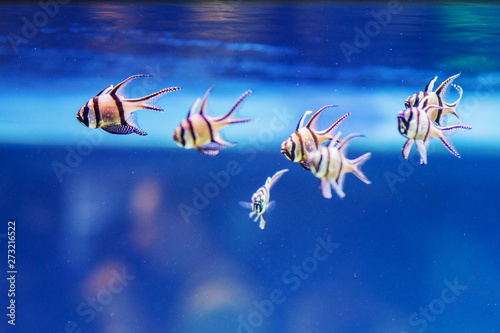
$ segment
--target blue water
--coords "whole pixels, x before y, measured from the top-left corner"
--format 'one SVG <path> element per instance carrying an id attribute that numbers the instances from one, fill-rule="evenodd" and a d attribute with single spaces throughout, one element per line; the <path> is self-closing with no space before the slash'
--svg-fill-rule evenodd
<path id="1" fill-rule="evenodd" d="M 385 2 L 357 4 L 245 3 L 238 1 L 213 1 L 204 3 L 125 5 L 114 3 L 62 4 L 44 9 L 38 4 L 0 6 L 0 93 L 3 102 L 0 119 L 0 239 L 2 251 L 6 251 L 8 221 L 16 220 L 16 297 L 8 297 L 6 254 L 2 260 L 0 332 L 397 332 L 495 332 L 499 331 L 500 261 L 498 188 L 500 80 L 498 4 L 487 3 L 437 3 Z M 352 113 L 339 127 L 343 134 L 362 133 L 367 137 L 353 140 L 346 155 L 351 158 L 373 152 L 362 169 L 373 184 L 366 185 L 352 175 L 346 175 L 345 198 L 323 199 L 317 178 L 280 155 L 280 145 L 293 131 L 305 110 L 316 110 L 327 104 L 339 105 L 323 113 L 317 127 L 324 129 L 346 112 Z M 462 158 L 453 157 L 437 139 L 429 147 L 428 165 L 420 166 L 415 146 L 407 162 L 400 155 L 405 139 L 398 133 L 396 117 L 409 95 L 421 90 L 434 75 L 439 83 L 460 71 L 462 75 L 455 81 L 465 92 L 458 109 L 462 123 L 473 128 L 450 137 Z M 101 90 L 134 74 L 153 74 L 154 78 L 138 79 L 127 88 L 128 95 L 138 97 L 171 86 L 184 87 L 158 101 L 167 112 L 138 111 L 139 125 L 149 136 L 120 136 L 86 128 L 75 119 L 76 111 Z M 201 97 L 210 86 L 214 87 L 208 105 L 211 116 L 224 115 L 244 90 L 255 90 L 238 111 L 236 116 L 255 119 L 252 123 L 232 125 L 222 131 L 225 139 L 239 143 L 213 158 L 175 146 L 171 135 L 197 97 Z M 238 202 L 248 200 L 270 175 L 283 168 L 290 169 L 270 191 L 276 207 L 266 215 L 267 227 L 261 231 Z M 8 324 L 7 308 L 11 299 L 16 301 L 16 326 Z M 459 94 L 450 88 L 446 100 L 454 101 Z"/>

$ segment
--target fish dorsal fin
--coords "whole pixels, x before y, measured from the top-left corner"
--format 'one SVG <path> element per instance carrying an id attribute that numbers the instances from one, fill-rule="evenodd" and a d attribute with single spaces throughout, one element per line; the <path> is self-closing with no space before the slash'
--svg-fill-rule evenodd
<path id="1" fill-rule="evenodd" d="M 307 110 L 304 114 L 300 119 L 298 124 L 296 130 L 297 131 L 304 126 L 303 125 L 305 119 L 308 115 L 312 113 L 312 111 Z"/>
<path id="2" fill-rule="evenodd" d="M 327 105 L 321 108 L 311 117 L 306 125 L 306 128 L 314 128 L 318 118 L 319 118 L 320 113 L 327 108 L 334 107 L 336 106 L 334 105 Z"/>
<path id="3" fill-rule="evenodd" d="M 238 107 L 243 101 L 246 97 L 250 96 L 253 92 L 254 91 L 250 89 L 246 91 L 237 99 L 237 100 L 229 112 L 224 116 L 223 116 L 215 121 L 221 121 L 226 119 L 232 115 L 232 114 Z"/>
<path id="4" fill-rule="evenodd" d="M 341 134 L 340 130 L 332 139 L 328 145 L 328 148 L 332 148 L 335 147 L 336 144 L 341 135 Z"/>
<path id="5" fill-rule="evenodd" d="M 199 103 L 200 105 L 201 99 L 199 98 L 198 97 L 191 107 L 188 112 L 187 117 L 188 118 L 193 114 L 198 107 Z"/>
<path id="6" fill-rule="evenodd" d="M 109 93 L 109 92 L 113 87 L 113 85 L 111 85 L 107 87 L 100 91 L 96 96 L 104 95 Z"/>
<path id="7" fill-rule="evenodd" d="M 349 141 L 354 138 L 359 137 L 365 137 L 364 135 L 356 133 L 349 135 L 342 140 L 338 146 L 338 150 L 343 153 L 345 152 L 348 146 Z"/>
<path id="8" fill-rule="evenodd" d="M 437 88 L 435 92 L 438 96 L 442 97 L 446 91 L 447 87 L 459 76 L 460 76 L 461 72 L 447 79 Z"/>
<path id="9" fill-rule="evenodd" d="M 151 75 L 139 74 L 141 75 L 134 75 L 126 79 L 118 84 L 113 88 L 109 91 L 109 94 L 114 95 L 120 94 L 118 93 L 129 83 L 130 83 L 131 80 L 141 77 L 151 77 Z"/>
<path id="10" fill-rule="evenodd" d="M 284 169 L 275 173 L 272 177 L 268 177 L 266 181 L 266 187 L 267 187 L 269 191 L 271 188 L 279 179 L 284 173 L 289 171 L 288 169 Z"/>
<path id="11" fill-rule="evenodd" d="M 208 98 L 213 88 L 213 86 L 206 91 L 206 92 L 201 103 L 201 105 L 199 109 L 199 113 L 201 114 L 205 114 L 204 113 L 207 103 Z"/>
<path id="12" fill-rule="evenodd" d="M 424 90 L 426 92 L 432 92 L 434 85 L 435 81 L 437 80 L 438 76 L 435 76 L 434 78 L 429 81 Z"/>

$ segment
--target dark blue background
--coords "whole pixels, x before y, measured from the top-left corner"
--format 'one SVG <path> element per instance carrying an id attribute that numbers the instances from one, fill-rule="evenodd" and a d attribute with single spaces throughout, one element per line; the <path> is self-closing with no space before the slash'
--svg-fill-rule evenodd
<path id="1" fill-rule="evenodd" d="M 0 325 L 2 332 L 64 332 L 66 327 L 86 332 L 238 332 L 238 318 L 263 318 L 253 332 L 420 332 L 424 316 L 418 315 L 419 325 L 411 324 L 412 314 L 431 304 L 439 314 L 427 321 L 426 332 L 494 332 L 499 326 L 498 314 L 500 263 L 498 189 L 500 185 L 496 121 L 497 84 L 485 88 L 493 94 L 481 99 L 474 90 L 481 78 L 498 73 L 498 5 L 419 4 L 402 2 L 403 8 L 371 43 L 347 62 L 338 45 L 354 41 L 354 27 L 364 27 L 372 18 L 370 11 L 386 10 L 386 3 L 355 5 L 318 3 L 313 5 L 276 3 L 244 5 L 236 0 L 170 6 L 97 3 L 90 5 L 66 4 L 37 35 L 14 52 L 7 37 L 12 32 L 20 34 L 23 19 L 40 10 L 37 5 L 2 6 L 0 64 L 4 100 L 15 108 L 1 109 L 0 178 L 0 216 L 5 234 L 8 220 L 16 220 L 17 304 L 16 327 L 7 326 L 5 313 Z M 244 90 L 230 85 L 236 81 L 256 91 L 240 112 L 249 117 L 248 108 L 261 113 L 255 134 L 247 134 L 244 123 L 224 137 L 240 143 L 212 158 L 165 143 L 166 147 L 154 147 L 155 127 L 140 114 L 150 135 L 145 138 L 112 136 L 104 132 L 94 145 L 74 118 L 78 108 L 102 88 L 161 62 L 166 84 L 181 85 L 195 97 L 215 82 L 226 109 Z M 344 134 L 354 131 L 384 133 L 378 122 L 388 123 L 396 138 L 379 146 L 377 136 L 354 140 L 347 154 L 350 159 L 372 150 L 372 157 L 362 168 L 372 185 L 364 184 L 352 175 L 347 175 L 344 198 L 323 199 L 316 178 L 279 154 L 279 143 L 292 132 L 305 109 L 316 109 L 326 104 L 321 85 L 338 84 L 345 98 L 367 106 L 358 110 L 340 127 Z M 471 132 L 455 134 L 452 139 L 463 158 L 458 159 L 446 152 L 439 141 L 432 143 L 427 166 L 417 165 L 418 153 L 412 150 L 410 163 L 400 158 L 404 139 L 397 132 L 395 117 L 409 93 L 422 89 L 430 78 L 439 74 L 439 81 L 460 71 L 465 98 L 479 98 L 478 114 L 465 108 L 464 124 L 479 124 Z M 237 202 L 248 201 L 269 175 L 285 167 L 290 169 L 270 192 L 277 206 L 266 215 L 267 227 L 261 231 Z M 260 92 L 269 100 L 280 91 L 290 92 L 284 102 L 296 118 L 268 142 L 258 141 L 258 130 L 268 127 L 267 106 L 259 104 Z M 192 205 L 196 193 L 215 181 L 209 172 L 220 173 L 237 162 L 237 173 L 186 223 L 178 205 Z M 296 265 L 311 261 L 319 238 L 340 244 L 325 261 L 320 262 L 295 291 L 282 277 Z M 179 123 L 194 98 L 172 96 L 173 112 L 155 117 Z M 284 302 L 274 305 L 272 313 L 257 315 L 255 302 L 266 304 L 275 288 L 283 292 Z M 399 95 L 387 111 L 387 104 L 367 98 L 378 93 Z M 345 102 L 321 126 L 352 109 Z M 81 159 L 68 160 L 68 151 L 88 147 Z M 456 281 L 467 288 L 455 295 L 444 289 Z M 70 171 L 58 178 L 53 165 L 67 165 Z M 97 296 L 104 300 L 94 312 L 88 304 Z M 1 283 L 2 307 L 5 312 L 7 283 Z M 457 296 L 447 304 L 441 301 L 443 293 Z M 0 239 L 5 252 L 6 238 Z"/>

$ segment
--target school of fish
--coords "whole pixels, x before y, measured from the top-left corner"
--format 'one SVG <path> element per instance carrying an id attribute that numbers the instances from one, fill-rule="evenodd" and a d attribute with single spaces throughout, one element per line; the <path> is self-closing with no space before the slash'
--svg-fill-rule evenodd
<path id="1" fill-rule="evenodd" d="M 335 133 L 338 127 L 351 113 L 346 113 L 326 129 L 319 131 L 314 127 L 323 111 L 336 105 L 326 105 L 315 112 L 304 127 L 305 118 L 313 111 L 306 111 L 300 119 L 295 130 L 281 145 L 281 154 L 292 162 L 300 164 L 302 168 L 311 172 L 320 182 L 320 192 L 327 199 L 332 198 L 332 189 L 341 198 L 345 197 L 343 186 L 346 173 L 352 173 L 367 185 L 371 183 L 360 168 L 371 156 L 370 151 L 352 160 L 346 157 L 346 150 L 351 139 L 364 136 L 360 134 L 349 134 L 342 139 L 340 131 Z M 398 112 L 398 130 L 407 140 L 402 149 L 403 157 L 407 160 L 414 142 L 420 155 L 420 164 L 427 164 L 427 149 L 432 137 L 439 138 L 446 148 L 455 156 L 461 157 L 449 140 L 449 136 L 457 131 L 470 130 L 470 126 L 459 124 L 445 126 L 445 116 L 452 115 L 460 121 L 457 109 L 463 94 L 462 88 L 452 82 L 460 76 L 460 72 L 442 82 L 437 89 L 433 91 L 437 76 L 431 79 L 423 90 L 408 97 L 404 104 L 406 109 Z M 148 134 L 138 126 L 136 111 L 146 109 L 161 112 L 165 111 L 154 103 L 168 93 L 181 90 L 181 87 L 170 87 L 140 98 L 127 98 L 122 91 L 133 79 L 148 77 L 151 75 L 134 75 L 115 85 L 111 85 L 101 91 L 78 110 L 76 118 L 83 125 L 92 129 L 100 128 L 110 134 L 129 134 L 133 133 L 143 136 Z M 190 108 L 186 118 L 178 125 L 173 134 L 174 141 L 181 147 L 187 149 L 195 149 L 208 156 L 217 156 L 222 149 L 236 144 L 223 139 L 220 130 L 230 124 L 249 122 L 253 119 L 233 119 L 234 112 L 253 91 L 248 89 L 236 101 L 231 109 L 224 116 L 212 117 L 207 114 L 207 101 L 212 90 L 210 86 L 202 99 L 198 98 Z M 274 205 L 276 201 L 270 201 L 270 189 L 289 169 L 282 169 L 266 179 L 266 183 L 252 195 L 251 202 L 240 202 L 241 206 L 251 210 L 249 217 L 259 222 L 260 229 L 264 229 L 266 224 L 264 213 Z M 444 102 L 444 95 L 450 85 L 456 89 L 459 95 L 458 99 L 452 103 Z"/>

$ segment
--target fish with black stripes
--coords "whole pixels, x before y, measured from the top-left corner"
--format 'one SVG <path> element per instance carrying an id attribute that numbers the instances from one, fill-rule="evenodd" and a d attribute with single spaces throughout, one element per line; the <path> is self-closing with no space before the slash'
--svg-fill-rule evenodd
<path id="1" fill-rule="evenodd" d="M 183 89 L 179 87 L 174 87 L 166 88 L 152 94 L 139 98 L 125 98 L 122 92 L 126 85 L 134 79 L 144 77 L 151 77 L 151 75 L 133 75 L 115 86 L 111 85 L 104 89 L 86 103 L 77 113 L 76 117 L 80 123 L 92 129 L 99 128 L 113 134 L 128 134 L 135 133 L 142 136 L 148 135 L 137 124 L 136 116 L 134 111 L 141 109 L 147 109 L 161 112 L 165 111 L 154 104 L 156 100 L 168 93 Z"/>
<path id="2" fill-rule="evenodd" d="M 311 171 L 316 177 L 320 179 L 320 187 L 322 195 L 329 200 L 332 196 L 331 187 L 335 191 L 340 198 L 346 197 L 343 188 L 344 181 L 346 173 L 353 173 L 362 181 L 367 184 L 371 184 L 370 180 L 364 175 L 360 169 L 361 165 L 365 163 L 371 156 L 370 152 L 366 153 L 358 158 L 351 160 L 346 157 L 345 153 L 350 140 L 354 138 L 364 136 L 359 134 L 353 134 L 349 135 L 339 142 L 340 134 L 342 133 L 338 132 L 335 138 L 331 140 L 328 146 L 322 146 L 317 150 L 309 154 L 308 160 L 311 167 Z"/>
<path id="3" fill-rule="evenodd" d="M 461 75 L 459 73 L 450 77 L 443 82 L 441 84 L 434 92 L 433 90 L 435 81 L 437 80 L 438 76 L 436 76 L 428 82 L 424 90 L 408 97 L 405 103 L 405 108 L 416 107 L 425 108 L 429 105 L 438 106 L 436 107 L 431 107 L 426 109 L 430 119 L 438 124 L 438 125 L 443 126 L 443 120 L 445 115 L 452 114 L 458 118 L 459 118 L 456 109 L 462 97 L 463 91 L 461 87 L 452 82 Z M 458 91 L 459 95 L 458 99 L 453 103 L 446 103 L 443 98 L 449 85 L 454 87 Z"/>
<path id="4" fill-rule="evenodd" d="M 190 109 L 187 116 L 174 131 L 173 138 L 178 145 L 186 149 L 195 149 L 204 154 L 211 156 L 215 156 L 226 147 L 236 144 L 227 141 L 221 136 L 220 131 L 223 127 L 232 124 L 250 122 L 252 119 L 234 119 L 232 115 L 245 98 L 252 94 L 253 90 L 248 90 L 241 95 L 227 114 L 218 118 L 209 117 L 206 113 L 207 101 L 212 89 L 212 87 L 207 90 L 203 99 L 198 98 Z"/>
<path id="5" fill-rule="evenodd" d="M 471 126 L 457 125 L 443 127 L 436 125 L 430 118 L 428 114 L 428 109 L 436 106 L 426 104 L 428 105 L 424 108 L 416 107 L 413 106 L 398 113 L 398 129 L 400 133 L 408 139 L 403 148 L 402 152 L 405 159 L 408 159 L 411 148 L 414 142 L 416 143 L 420 156 L 420 164 L 427 164 L 427 148 L 432 137 L 436 137 L 440 139 L 446 148 L 454 155 L 460 158 L 460 156 L 449 140 L 450 135 L 457 131 L 466 130 L 470 130 Z M 428 97 L 426 97 L 421 102 L 425 102 Z"/>
<path id="6" fill-rule="evenodd" d="M 270 190 L 271 188 L 285 172 L 289 171 L 288 169 L 284 169 L 277 172 L 271 177 L 267 177 L 265 184 L 256 191 L 252 196 L 252 202 L 240 202 L 240 205 L 244 207 L 252 210 L 249 215 L 250 219 L 255 215 L 257 215 L 253 222 L 256 222 L 260 219 L 259 225 L 260 229 L 264 229 L 266 222 L 263 215 L 266 211 L 266 210 L 274 205 L 275 201 L 269 201 L 270 197 Z"/>
<path id="7" fill-rule="evenodd" d="M 318 131 L 314 128 L 321 112 L 330 107 L 334 107 L 334 105 L 326 105 L 318 110 L 309 120 L 305 126 L 303 126 L 305 119 L 313 111 L 306 111 L 300 119 L 295 132 L 286 140 L 281 145 L 281 153 L 288 159 L 293 162 L 299 163 L 305 170 L 310 170 L 310 167 L 307 161 L 308 154 L 318 149 L 323 143 L 327 142 L 333 138 L 332 134 L 344 119 L 348 117 L 350 113 L 345 114 L 324 131 Z"/>

